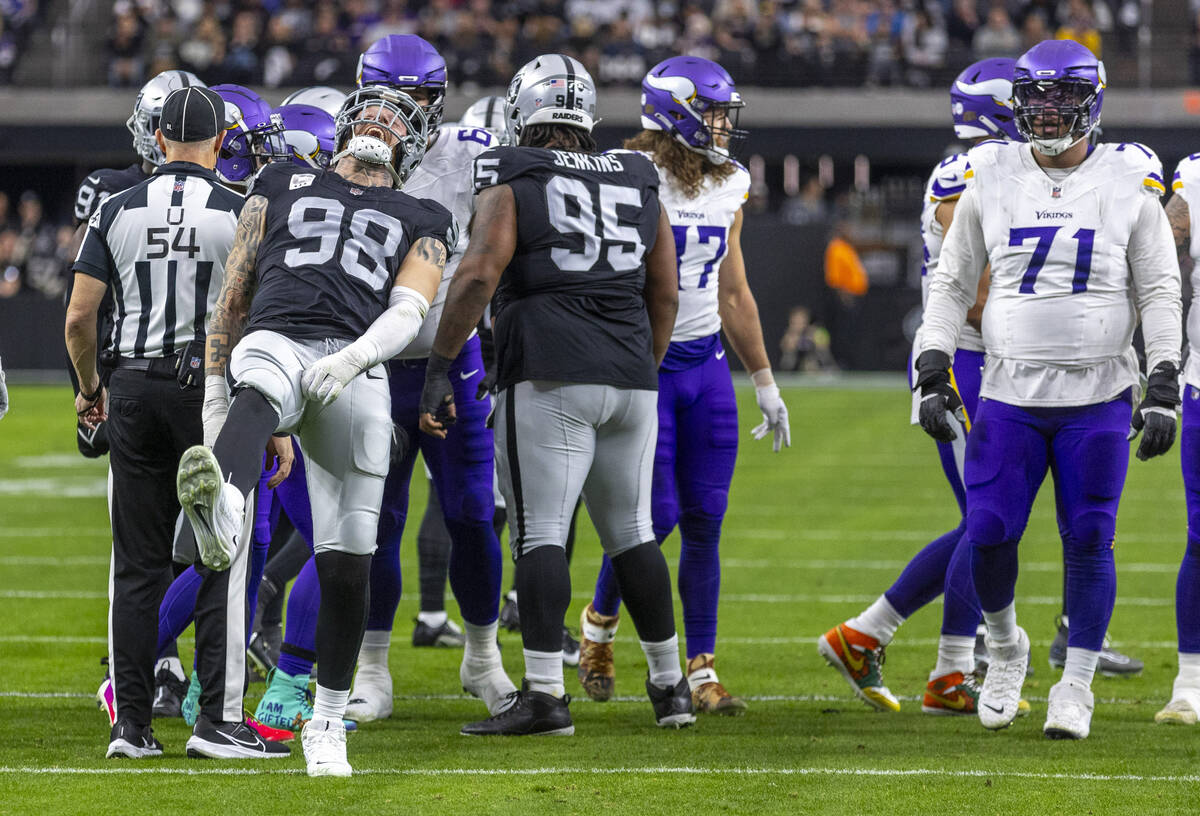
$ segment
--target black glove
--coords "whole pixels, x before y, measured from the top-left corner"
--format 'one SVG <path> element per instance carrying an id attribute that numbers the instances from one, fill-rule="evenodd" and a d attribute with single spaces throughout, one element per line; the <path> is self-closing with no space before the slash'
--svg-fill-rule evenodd
<path id="1" fill-rule="evenodd" d="M 1173 363 L 1165 362 L 1159 364 L 1149 375 L 1143 400 L 1133 413 L 1128 437 L 1131 441 L 1144 429 L 1141 442 L 1136 454 L 1138 459 L 1144 461 L 1167 452 L 1173 444 L 1176 433 L 1176 410 L 1181 402 L 1178 384 L 1178 370 Z"/>
<path id="2" fill-rule="evenodd" d="M 920 392 L 919 421 L 925 432 L 939 442 L 949 443 L 958 437 L 946 414 L 950 412 L 962 422 L 966 421 L 965 409 L 959 394 L 950 383 L 950 357 L 942 351 L 927 350 L 918 357 L 916 365 L 918 377 L 912 389 Z"/>
<path id="3" fill-rule="evenodd" d="M 419 405 L 419 414 L 431 414 L 435 420 L 443 425 L 449 425 L 455 423 L 455 417 L 449 412 L 454 405 L 454 390 L 448 374 L 454 361 L 433 352 L 428 359 L 425 381 Z"/>
<path id="4" fill-rule="evenodd" d="M 485 373 L 477 388 L 475 396 L 476 400 L 482 400 L 490 394 L 495 393 L 497 378 L 497 369 L 494 364 L 490 369 L 485 370 Z"/>

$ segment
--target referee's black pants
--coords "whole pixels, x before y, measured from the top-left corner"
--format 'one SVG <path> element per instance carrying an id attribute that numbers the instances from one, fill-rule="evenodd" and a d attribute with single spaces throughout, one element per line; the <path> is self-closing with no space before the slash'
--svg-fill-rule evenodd
<path id="1" fill-rule="evenodd" d="M 140 370 L 118 368 L 111 377 L 108 426 L 110 443 L 110 510 L 113 534 L 109 616 L 110 666 L 118 719 L 127 719 L 139 727 L 151 724 L 159 607 L 172 578 L 172 553 L 176 522 L 180 509 L 176 493 L 176 473 L 181 456 L 188 447 L 202 442 L 202 388 L 181 389 L 175 379 L 155 378 Z M 196 604 L 196 664 L 204 690 L 200 707 L 211 720 L 240 719 L 244 674 L 245 569 L 213 572 L 196 564 L 203 578 Z M 241 574 L 241 586 L 230 586 L 231 573 Z"/>

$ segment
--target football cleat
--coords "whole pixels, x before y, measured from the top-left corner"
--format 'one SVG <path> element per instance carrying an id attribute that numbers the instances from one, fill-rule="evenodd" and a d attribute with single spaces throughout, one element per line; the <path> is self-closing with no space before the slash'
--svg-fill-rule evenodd
<path id="1" fill-rule="evenodd" d="M 694 692 L 690 689 L 687 679 L 683 678 L 673 687 L 659 687 L 652 684 L 647 675 L 646 690 L 652 704 L 657 724 L 660 728 L 682 728 L 695 724 Z"/>
<path id="2" fill-rule="evenodd" d="M 1047 716 L 1043 730 L 1046 737 L 1052 739 L 1085 739 L 1090 731 L 1090 723 L 1094 706 L 1094 696 L 1089 687 L 1067 680 L 1061 680 L 1051 688 L 1048 697 Z"/>
<path id="3" fill-rule="evenodd" d="M 974 672 L 981 681 L 988 671 L 989 657 L 986 642 L 987 626 L 981 623 L 977 627 L 974 655 L 975 661 Z M 1026 671 L 1027 677 L 1036 674 L 1032 661 Z M 1019 716 L 1023 716 L 1029 713 L 1028 704 L 1022 701 L 1023 707 Z"/>
<path id="4" fill-rule="evenodd" d="M 197 720 L 199 709 L 199 699 L 201 688 L 197 672 L 193 670 L 190 677 L 185 696 L 181 704 L 180 715 L 189 726 L 194 726 Z"/>
<path id="5" fill-rule="evenodd" d="M 211 450 L 203 445 L 197 445 L 186 450 L 181 459 L 177 474 L 177 494 L 180 504 L 193 528 L 200 559 L 209 568 L 218 571 L 227 570 L 239 546 L 244 519 L 244 498 L 238 489 L 223 479 L 221 468 Z"/>
<path id="6" fill-rule="evenodd" d="M 204 716 L 200 716 L 186 745 L 187 756 L 191 758 L 236 759 L 274 759 L 290 756 L 290 749 L 282 743 L 264 739 L 259 732 L 243 722 L 212 723 Z"/>
<path id="7" fill-rule="evenodd" d="M 189 683 L 174 674 L 168 666 L 162 666 L 155 675 L 155 685 L 152 712 L 153 717 L 161 718 L 182 717 L 182 701 L 186 696 L 189 689 Z"/>
<path id="8" fill-rule="evenodd" d="M 162 756 L 162 744 L 153 737 L 152 729 L 148 726 L 139 728 L 127 720 L 120 720 L 113 725 L 110 734 L 110 742 L 106 754 L 106 758 L 120 758 L 139 759 L 149 757 Z"/>
<path id="9" fill-rule="evenodd" d="M 587 696 L 596 701 L 607 701 L 613 696 L 615 682 L 615 673 L 612 644 L 619 624 L 619 615 L 607 616 L 599 615 L 590 602 L 581 614 L 581 639 L 577 674 Z"/>
<path id="10" fill-rule="evenodd" d="M 276 666 L 279 658 L 281 641 L 281 626 L 276 625 L 258 630 L 252 634 L 247 647 L 247 656 L 251 667 L 260 680 L 264 680 Z"/>
<path id="11" fill-rule="evenodd" d="M 499 650 L 480 656 L 470 652 L 466 653 L 460 666 L 460 681 L 464 691 L 484 701 L 490 715 L 498 715 L 512 705 L 515 699 L 516 688 L 504 669 Z"/>
<path id="12" fill-rule="evenodd" d="M 352 775 L 352 769 L 347 759 L 346 748 L 346 730 L 342 722 L 322 719 L 317 721 L 310 721 L 304 725 L 301 738 L 308 776 L 313 777 L 327 776 L 348 777 Z"/>
<path id="13" fill-rule="evenodd" d="M 393 710 L 393 682 L 388 667 L 381 665 L 360 665 L 356 674 L 353 687 L 345 713 L 345 718 L 362 723 L 389 718 Z"/>
<path id="14" fill-rule="evenodd" d="M 111 679 L 106 677 L 100 685 L 96 693 L 96 699 L 97 705 L 107 716 L 110 724 L 110 728 L 116 724 L 115 694 Z"/>
<path id="15" fill-rule="evenodd" d="M 516 632 L 520 631 L 520 625 L 519 610 L 516 590 L 511 590 L 504 596 L 504 601 L 500 610 L 498 619 L 500 627 L 512 632 Z"/>
<path id="16" fill-rule="evenodd" d="M 295 735 L 293 731 L 285 729 L 279 729 L 268 726 L 258 721 L 248 712 L 244 712 L 246 725 L 254 730 L 265 740 L 276 742 L 289 742 L 293 740 Z"/>
<path id="17" fill-rule="evenodd" d="M 578 666 L 580 661 L 580 643 L 571 634 L 568 628 L 564 624 L 563 629 L 563 660 L 564 664 L 572 666 Z"/>
<path id="18" fill-rule="evenodd" d="M 299 729 L 313 717 L 312 695 L 308 687 L 311 675 L 301 675 L 291 676 L 277 668 L 272 671 L 267 680 L 267 688 L 254 713 L 254 718 L 261 723 L 272 728 L 295 731 Z M 343 726 L 349 731 L 356 730 L 356 725 L 351 721 L 344 721 Z"/>
<path id="19" fill-rule="evenodd" d="M 1126 655 L 1112 648 L 1107 633 L 1103 641 L 1097 668 L 1097 672 L 1105 676 L 1114 677 L 1136 676 L 1144 670 L 1144 661 Z M 1051 667 L 1060 670 L 1065 667 L 1068 643 L 1069 629 L 1067 617 L 1059 616 L 1056 621 L 1056 635 L 1050 646 L 1048 659 Z"/>
<path id="20" fill-rule="evenodd" d="M 714 669 L 715 657 L 711 654 L 699 654 L 687 662 L 687 682 L 689 687 L 694 710 L 700 712 L 737 716 L 744 714 L 747 706 L 743 700 L 730 694 L 720 682 Z"/>
<path id="21" fill-rule="evenodd" d="M 818 639 L 818 652 L 832 666 L 839 671 L 850 685 L 856 696 L 868 705 L 880 711 L 899 712 L 900 703 L 882 681 L 881 668 L 885 661 L 885 646 L 880 645 L 879 641 L 842 623 L 827 632 Z"/>
<path id="22" fill-rule="evenodd" d="M 1002 649 L 995 646 L 989 634 L 988 641 L 990 660 L 988 673 L 985 677 L 977 703 L 980 722 L 986 728 L 994 730 L 1008 727 L 1018 715 L 1021 692 L 1029 660 L 1030 646 L 1028 636 L 1022 628 L 1018 627 L 1018 640 L 1016 644 Z"/>
<path id="23" fill-rule="evenodd" d="M 418 618 L 412 634 L 412 646 L 418 647 L 464 648 L 466 641 L 466 637 L 461 628 L 452 621 L 447 618 L 440 626 L 434 627 L 425 623 Z"/>
<path id="24" fill-rule="evenodd" d="M 1161 724 L 1172 724 L 1195 725 L 1200 717 L 1200 689 L 1194 688 L 1186 688 L 1175 686 L 1171 700 L 1167 705 L 1155 715 L 1155 722 Z"/>
<path id="25" fill-rule="evenodd" d="M 930 715 L 951 716 L 974 716 L 977 712 L 977 704 L 980 691 L 979 678 L 973 673 L 965 675 L 961 672 L 955 671 L 930 680 L 927 684 L 922 702 L 922 712 Z"/>
<path id="26" fill-rule="evenodd" d="M 569 736 L 574 734 L 573 722 L 569 710 L 570 696 L 556 697 L 550 694 L 527 690 L 527 682 L 523 682 L 523 690 L 512 692 L 512 702 L 501 712 L 485 720 L 466 724 L 459 733 L 469 736 Z"/>

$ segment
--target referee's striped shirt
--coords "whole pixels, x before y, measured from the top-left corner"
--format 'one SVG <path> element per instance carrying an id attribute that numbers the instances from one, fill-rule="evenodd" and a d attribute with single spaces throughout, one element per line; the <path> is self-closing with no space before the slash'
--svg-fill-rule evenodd
<path id="1" fill-rule="evenodd" d="M 224 266 L 234 240 L 236 223 L 245 199 L 222 185 L 215 173 L 191 162 L 173 162 L 162 165 L 151 178 L 104 201 L 92 216 L 73 269 L 96 278 L 111 286 L 115 304 L 114 325 L 109 347 L 122 357 L 141 358 L 168 357 L 180 351 L 190 340 L 204 338 L 206 317 L 214 305 L 224 279 Z"/>

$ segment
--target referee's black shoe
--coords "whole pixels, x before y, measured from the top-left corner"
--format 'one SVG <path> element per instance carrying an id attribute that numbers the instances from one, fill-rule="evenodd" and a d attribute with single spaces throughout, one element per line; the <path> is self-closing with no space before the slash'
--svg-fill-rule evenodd
<path id="1" fill-rule="evenodd" d="M 574 734 L 574 728 L 568 705 L 571 698 L 567 695 L 558 698 L 550 694 L 528 690 L 528 681 L 523 681 L 521 691 L 513 692 L 516 698 L 513 704 L 500 713 L 486 720 L 470 723 L 464 726 L 459 733 L 469 736 L 569 736 Z"/>
<path id="2" fill-rule="evenodd" d="M 657 726 L 665 728 L 683 728 L 694 724 L 696 720 L 691 692 L 687 679 L 683 678 L 673 687 L 660 687 L 651 683 L 647 676 L 646 689 L 654 710 Z"/>
<path id="3" fill-rule="evenodd" d="M 192 735 L 186 745 L 187 756 L 194 758 L 234 759 L 261 759 L 282 758 L 290 755 L 290 749 L 281 743 L 264 740 L 257 732 L 241 721 L 233 722 L 213 723 L 202 715 L 197 719 Z"/>
<path id="4" fill-rule="evenodd" d="M 153 737 L 151 728 L 147 726 L 139 728 L 127 719 L 119 719 L 112 727 L 109 746 L 106 753 L 106 758 L 124 758 L 137 759 L 161 756 L 163 751 L 161 743 Z"/>
<path id="5" fill-rule="evenodd" d="M 187 694 L 188 686 L 187 681 L 176 676 L 168 666 L 162 666 L 155 675 L 155 688 L 153 701 L 152 714 L 154 718 L 165 718 L 182 717 L 182 703 Z"/>

